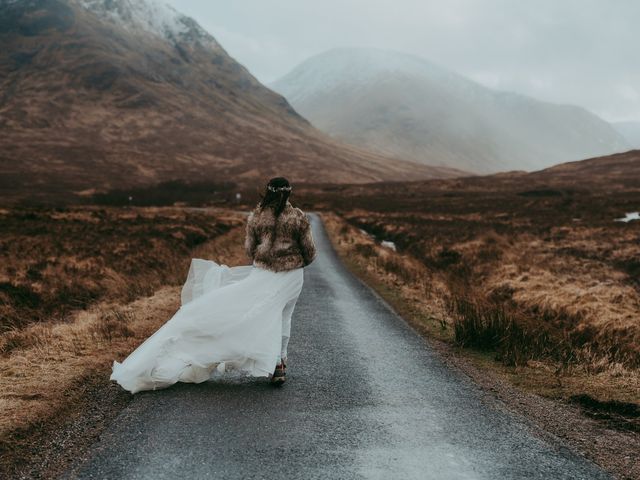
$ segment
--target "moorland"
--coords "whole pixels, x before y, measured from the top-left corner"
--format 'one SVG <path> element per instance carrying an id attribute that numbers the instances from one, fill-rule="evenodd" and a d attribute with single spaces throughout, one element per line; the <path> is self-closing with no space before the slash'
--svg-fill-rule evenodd
<path id="1" fill-rule="evenodd" d="M 129 395 L 109 386 L 108 377 L 111 362 L 131 351 L 169 318 L 179 305 L 180 286 L 186 277 L 191 257 L 209 258 L 233 265 L 243 263 L 242 240 L 244 216 L 234 211 L 214 208 L 72 206 L 53 208 L 17 207 L 0 209 L 0 381 L 0 469 L 8 478 L 55 477 L 67 460 L 81 453 L 82 445 L 99 432 L 101 422 L 131 400 Z M 76 418 L 80 423 L 70 432 L 61 427 Z M 55 437 L 61 432 L 65 434 L 64 438 Z"/>
<path id="2" fill-rule="evenodd" d="M 640 221 L 620 221 L 627 213 L 640 211 L 640 152 L 566 164 L 536 173 L 513 172 L 491 176 L 422 181 L 361 184 L 297 184 L 292 201 L 308 211 L 320 211 L 335 247 L 350 268 L 376 290 L 426 337 L 447 344 L 488 371 L 497 372 L 518 388 L 580 407 L 610 430 L 630 434 L 640 431 Z M 89 408 L 120 408 L 131 398 L 107 384 L 110 361 L 123 356 L 162 324 L 179 306 L 179 291 L 192 257 L 212 258 L 230 265 L 246 264 L 242 248 L 245 214 L 258 200 L 257 191 L 234 185 L 171 183 L 148 188 L 120 189 L 39 206 L 17 203 L 0 210 L 0 403 L 5 414 L 0 425 L 2 468 L 15 468 L 17 456 L 57 458 L 45 471 L 54 473 L 62 457 L 60 447 L 43 447 L 70 417 L 91 423 L 83 428 L 97 436 L 101 430 L 86 412 Z M 116 413 L 103 411 L 98 417 L 106 419 Z"/>
<path id="3" fill-rule="evenodd" d="M 331 185 L 310 187 L 302 194 L 307 204 L 323 210 L 337 249 L 358 273 L 379 286 L 388 300 L 432 336 L 452 342 L 465 350 L 482 352 L 505 367 L 515 382 L 548 396 L 631 413 L 621 421 L 624 428 L 639 431 L 640 376 L 640 221 L 622 221 L 626 214 L 640 210 L 639 152 L 568 164 L 532 174 L 517 172 L 486 177 L 435 181 L 342 186 Z"/>

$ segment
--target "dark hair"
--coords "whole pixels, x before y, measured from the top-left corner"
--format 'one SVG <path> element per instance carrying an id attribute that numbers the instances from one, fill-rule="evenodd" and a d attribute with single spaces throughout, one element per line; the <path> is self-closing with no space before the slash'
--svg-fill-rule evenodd
<path id="1" fill-rule="evenodd" d="M 260 207 L 263 211 L 266 208 L 272 208 L 276 217 L 280 215 L 284 209 L 291 192 L 291 187 L 289 181 L 283 177 L 275 177 L 270 180 L 267 185 L 264 194 L 260 203 Z"/>

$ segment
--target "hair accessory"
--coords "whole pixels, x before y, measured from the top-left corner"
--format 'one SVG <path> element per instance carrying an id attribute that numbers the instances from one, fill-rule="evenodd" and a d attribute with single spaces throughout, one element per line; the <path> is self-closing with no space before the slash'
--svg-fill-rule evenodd
<path id="1" fill-rule="evenodd" d="M 267 188 L 269 191 L 274 192 L 289 192 L 292 190 L 291 186 L 274 187 L 270 185 L 268 185 Z"/>

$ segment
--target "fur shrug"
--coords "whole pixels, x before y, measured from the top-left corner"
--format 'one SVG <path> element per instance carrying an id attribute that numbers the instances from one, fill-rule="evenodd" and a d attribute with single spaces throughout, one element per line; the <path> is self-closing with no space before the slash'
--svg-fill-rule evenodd
<path id="1" fill-rule="evenodd" d="M 245 248 L 247 255 L 255 266 L 274 271 L 285 271 L 303 267 L 308 265 L 315 259 L 316 251 L 309 220 L 304 213 L 287 202 L 285 207 L 281 214 L 276 218 L 272 208 L 266 208 L 262 210 L 258 205 L 249 216 L 246 228 Z"/>

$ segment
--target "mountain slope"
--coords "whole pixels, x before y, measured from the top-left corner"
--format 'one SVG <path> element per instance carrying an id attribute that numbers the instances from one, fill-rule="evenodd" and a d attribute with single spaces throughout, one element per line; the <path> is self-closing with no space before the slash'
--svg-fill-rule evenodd
<path id="1" fill-rule="evenodd" d="M 609 124 L 581 108 L 544 103 L 521 95 L 494 91 L 416 57 L 398 53 L 369 49 L 339 49 L 330 51 L 307 60 L 271 86 L 286 97 L 296 110 L 322 130 L 349 143 L 391 155 L 433 165 L 445 165 L 479 173 L 519 169 L 532 170 L 562 162 L 629 149 L 627 143 Z"/>
<path id="2" fill-rule="evenodd" d="M 232 59 L 215 40 L 193 20 L 160 3 L 148 0 L 0 0 L 0 194 L 18 191 L 110 189 L 116 187 L 156 183 L 171 179 L 258 182 L 271 175 L 286 173 L 295 181 L 310 179 L 335 182 L 438 176 L 454 174 L 447 169 L 433 170 L 340 145 L 311 127 L 283 98 L 261 85 L 246 69 Z"/>
<path id="3" fill-rule="evenodd" d="M 633 150 L 628 152 L 560 164 L 528 175 L 527 178 L 532 181 L 545 181 L 551 184 L 571 185 L 581 188 L 589 188 L 598 186 L 611 192 L 620 188 L 640 190 L 640 150 Z"/>

